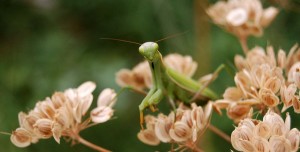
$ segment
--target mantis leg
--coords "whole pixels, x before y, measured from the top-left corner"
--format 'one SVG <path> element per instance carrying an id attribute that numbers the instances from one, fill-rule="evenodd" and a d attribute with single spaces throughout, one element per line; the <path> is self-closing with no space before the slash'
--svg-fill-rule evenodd
<path id="1" fill-rule="evenodd" d="M 200 88 L 195 94 L 191 100 L 190 102 L 192 102 L 197 99 L 200 94 L 201 96 L 201 93 L 205 90 L 203 89 L 207 88 L 210 83 L 216 79 L 221 71 L 221 70 L 225 68 L 225 65 L 223 64 L 221 64 L 214 72 L 210 80 L 203 84 Z"/>
<path id="2" fill-rule="evenodd" d="M 200 84 L 196 81 L 192 79 L 169 68 L 168 69 L 167 67 L 166 72 L 168 76 L 174 83 L 180 87 L 193 93 L 196 93 L 202 86 L 202 84 Z M 211 99 L 216 99 L 219 97 L 213 91 L 208 88 L 204 88 L 201 94 L 202 95 Z"/>
<path id="3" fill-rule="evenodd" d="M 155 92 L 157 90 L 156 87 L 153 87 L 148 93 L 147 95 L 143 100 L 139 106 L 140 116 L 140 123 L 142 130 L 143 128 L 144 119 L 143 110 L 150 105 L 149 102 L 149 100 Z"/>
<path id="4" fill-rule="evenodd" d="M 150 97 L 149 101 L 149 105 L 156 105 L 157 104 L 162 100 L 163 96 L 163 90 L 161 89 L 157 89 L 154 94 Z"/>

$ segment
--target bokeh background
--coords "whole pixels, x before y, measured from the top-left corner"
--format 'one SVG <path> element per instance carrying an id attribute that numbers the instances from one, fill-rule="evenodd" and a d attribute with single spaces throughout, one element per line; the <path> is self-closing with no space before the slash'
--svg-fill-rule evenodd
<path id="1" fill-rule="evenodd" d="M 99 39 L 105 37 L 117 38 L 139 42 L 154 41 L 170 35 L 187 31 L 186 33 L 177 37 L 160 42 L 160 50 L 164 55 L 175 52 L 192 56 L 199 64 L 196 78 L 213 71 L 220 63 L 232 63 L 234 54 L 242 54 L 241 48 L 236 38 L 218 27 L 213 25 L 205 13 L 204 8 L 216 1 L 196 0 L 101 0 L 0 0 L 0 131 L 10 132 L 19 126 L 17 116 L 19 111 L 26 112 L 33 108 L 36 102 L 50 95 L 55 91 L 62 91 L 68 88 L 75 87 L 88 80 L 93 81 L 98 85 L 94 94 L 96 98 L 101 90 L 108 87 L 120 90 L 115 81 L 115 73 L 122 68 L 130 68 L 144 59 L 138 54 L 138 45 Z M 165 144 L 155 147 L 149 146 L 139 142 L 136 136 L 140 128 L 139 121 L 138 106 L 143 97 L 132 92 L 125 92 L 120 96 L 115 108 L 115 119 L 83 131 L 81 135 L 86 139 L 94 143 L 114 151 L 123 151 L 127 152 L 140 151 L 168 151 L 171 145 Z M 264 6 L 275 5 L 282 10 L 271 26 L 265 30 L 265 36 L 258 38 L 250 38 L 249 43 L 250 48 L 257 45 L 265 47 L 268 43 L 275 46 L 276 50 L 280 48 L 288 50 L 296 43 L 300 41 L 300 0 L 288 1 L 274 0 L 270 1 L 264 0 Z M 58 145 L 53 139 L 42 140 L 26 148 L 21 149 L 14 146 L 7 135 L 0 135 L 0 152 L 51 152 L 55 151 L 84 152 L 94 151 L 82 145 L 76 145 L 72 147 L 65 141 Z M 200 144 L 205 151 L 230 151 L 231 147 L 227 142 L 207 130 Z M 222 72 L 219 78 L 210 86 L 221 95 L 226 87 L 234 85 L 232 78 L 228 73 Z M 226 114 L 222 116 L 214 115 L 211 122 L 229 134 L 234 129 L 233 122 L 227 119 Z M 161 112 L 169 113 L 162 107 L 167 107 L 166 101 L 159 104 Z M 299 124 L 294 121 L 292 125 L 299 128 Z"/>

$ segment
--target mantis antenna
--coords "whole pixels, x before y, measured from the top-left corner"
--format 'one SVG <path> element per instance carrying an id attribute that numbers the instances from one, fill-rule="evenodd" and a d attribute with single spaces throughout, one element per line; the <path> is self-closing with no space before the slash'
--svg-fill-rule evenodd
<path id="1" fill-rule="evenodd" d="M 142 44 L 137 42 L 126 40 L 114 38 L 101 38 L 99 39 L 110 40 L 117 41 L 129 43 L 140 45 L 142 45 Z M 156 43 L 164 40 L 179 36 L 180 35 L 186 34 L 188 31 L 184 31 L 186 32 L 183 32 L 171 35 L 164 38 L 160 39 L 154 42 L 156 42 Z"/>
<path id="2" fill-rule="evenodd" d="M 140 45 L 142 45 L 142 44 L 137 42 L 120 39 L 112 38 L 99 38 L 101 39 L 108 40 L 119 41 L 129 43 Z"/>
<path id="3" fill-rule="evenodd" d="M 159 40 L 155 41 L 156 43 L 161 41 L 175 37 L 176 37 L 180 35 L 186 34 L 188 31 L 184 31 L 186 32 L 176 33 L 178 34 L 173 34 Z"/>

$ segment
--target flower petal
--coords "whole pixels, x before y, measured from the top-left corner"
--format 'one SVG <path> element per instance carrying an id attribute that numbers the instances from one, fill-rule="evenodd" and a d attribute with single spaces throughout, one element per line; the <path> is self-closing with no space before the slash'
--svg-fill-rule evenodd
<path id="1" fill-rule="evenodd" d="M 101 106 L 102 107 L 98 107 L 92 110 L 90 114 L 90 116 L 93 122 L 98 123 L 102 123 L 107 121 L 111 118 L 113 114 L 113 110 L 109 107 Z"/>

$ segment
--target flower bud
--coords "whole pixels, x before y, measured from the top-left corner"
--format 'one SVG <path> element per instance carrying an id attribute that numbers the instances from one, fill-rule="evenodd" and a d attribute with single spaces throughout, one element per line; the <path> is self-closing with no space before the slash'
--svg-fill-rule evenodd
<path id="1" fill-rule="evenodd" d="M 271 128 L 267 123 L 263 122 L 259 122 L 257 126 L 255 128 L 254 132 L 256 136 L 262 137 L 266 139 L 268 139 L 270 137 L 271 133 Z"/>
<path id="2" fill-rule="evenodd" d="M 255 147 L 256 151 L 261 152 L 269 152 L 270 149 L 268 140 L 264 138 L 260 137 L 254 137 L 252 140 L 253 146 Z"/>
<path id="3" fill-rule="evenodd" d="M 277 135 L 273 136 L 269 139 L 270 149 L 271 152 L 291 152 L 291 145 L 290 143 L 285 137 L 281 136 L 275 136 Z"/>
<path id="4" fill-rule="evenodd" d="M 160 142 L 159 140 L 155 135 L 154 131 L 149 129 L 145 129 L 147 130 L 141 130 L 138 134 L 137 136 L 139 140 L 146 144 L 154 146 L 158 145 Z"/>
<path id="5" fill-rule="evenodd" d="M 10 138 L 11 142 L 16 146 L 21 148 L 29 146 L 31 143 L 31 135 L 26 129 L 22 128 L 17 128 L 12 134 Z"/>
<path id="6" fill-rule="evenodd" d="M 171 137 L 169 136 L 169 132 L 172 126 L 174 119 L 173 120 L 168 117 L 164 116 L 166 117 L 159 116 L 161 117 L 158 117 L 157 122 L 155 124 L 155 134 L 159 140 L 166 143 L 166 142 L 170 142 L 171 141 Z"/>
<path id="7" fill-rule="evenodd" d="M 36 136 L 40 138 L 46 139 L 51 137 L 52 135 L 52 124 L 53 124 L 52 120 L 48 119 L 39 119 L 39 121 L 38 119 L 34 125 L 34 131 Z"/>
<path id="8" fill-rule="evenodd" d="M 277 77 L 272 77 L 268 79 L 267 79 L 265 83 L 264 84 L 264 88 L 269 89 L 275 94 L 280 90 L 281 86 L 281 82 L 279 78 Z"/>
<path id="9" fill-rule="evenodd" d="M 300 137 L 300 133 L 298 129 L 297 128 L 293 128 L 293 129 L 289 131 L 286 138 L 290 141 L 291 145 L 292 151 L 295 151 L 296 152 L 299 148 Z"/>
<path id="10" fill-rule="evenodd" d="M 270 89 L 262 88 L 259 92 L 259 97 L 263 104 L 268 105 L 266 106 L 272 107 L 277 106 L 279 103 L 279 99 Z"/>
<path id="11" fill-rule="evenodd" d="M 241 99 L 243 96 L 243 94 L 239 88 L 233 87 L 228 87 L 225 91 L 223 95 L 223 98 L 229 100 L 237 101 Z"/>
<path id="12" fill-rule="evenodd" d="M 171 138 L 177 142 L 183 142 L 190 138 L 192 134 L 192 131 L 190 127 L 185 123 L 180 121 L 176 121 L 173 127 L 174 128 L 171 128 L 169 133 Z"/>

